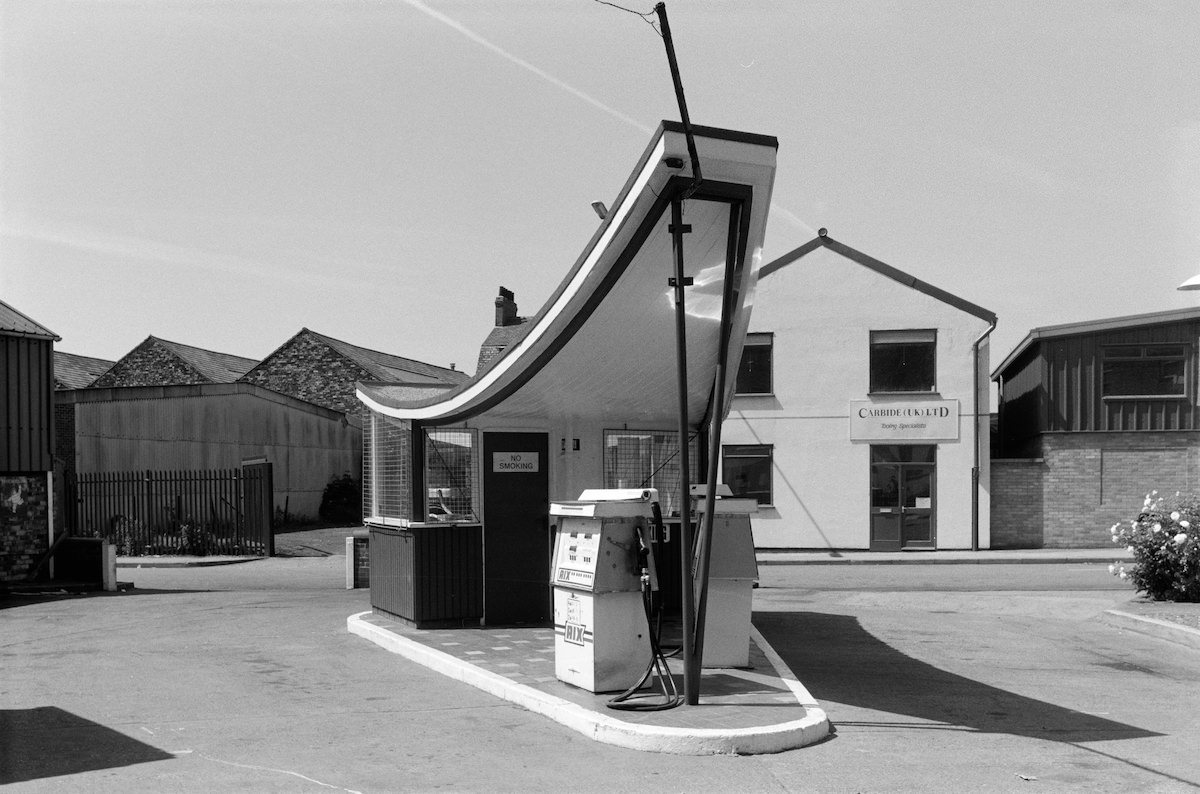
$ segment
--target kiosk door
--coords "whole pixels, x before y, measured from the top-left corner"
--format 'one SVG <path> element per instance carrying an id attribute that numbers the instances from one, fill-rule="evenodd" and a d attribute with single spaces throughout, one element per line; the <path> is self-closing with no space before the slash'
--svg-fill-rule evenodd
<path id="1" fill-rule="evenodd" d="M 548 495 L 548 436 L 543 433 L 485 433 L 483 439 L 484 624 L 491 625 L 547 622 L 551 616 L 549 504 Z"/>

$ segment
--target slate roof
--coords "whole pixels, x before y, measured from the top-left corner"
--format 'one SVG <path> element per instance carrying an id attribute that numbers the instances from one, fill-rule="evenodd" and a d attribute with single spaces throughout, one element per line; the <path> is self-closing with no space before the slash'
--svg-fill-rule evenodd
<path id="1" fill-rule="evenodd" d="M 414 376 L 431 379 L 438 382 L 457 384 L 469 380 L 470 376 L 463 371 L 442 367 L 403 357 L 361 347 L 303 328 L 301 334 L 306 332 L 319 339 L 369 372 L 379 381 L 409 381 Z"/>
<path id="2" fill-rule="evenodd" d="M 25 336 L 60 341 L 59 336 L 8 304 L 0 300 L 0 334 L 19 336 Z"/>
<path id="3" fill-rule="evenodd" d="M 238 380 L 257 364 L 257 360 L 185 345 L 151 336 L 146 339 L 168 350 L 214 383 L 231 383 Z"/>
<path id="4" fill-rule="evenodd" d="M 55 385 L 55 389 L 81 389 L 87 387 L 112 366 L 115 362 L 103 359 L 83 356 L 55 350 L 53 354 Z"/>

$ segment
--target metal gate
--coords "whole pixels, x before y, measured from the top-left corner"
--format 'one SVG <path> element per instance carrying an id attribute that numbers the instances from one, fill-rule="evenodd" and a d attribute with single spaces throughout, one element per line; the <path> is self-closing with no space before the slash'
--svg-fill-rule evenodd
<path id="1" fill-rule="evenodd" d="M 247 539 L 265 549 L 265 556 L 274 556 L 273 518 L 274 508 L 272 464 L 267 460 L 243 461 L 242 468 L 242 499 L 244 522 L 244 531 Z"/>
<path id="2" fill-rule="evenodd" d="M 119 556 L 220 554 L 274 556 L 272 464 L 264 460 L 245 461 L 241 468 L 219 470 L 68 473 L 64 479 L 65 522 L 70 534 L 79 537 L 102 537 L 116 545 Z"/>

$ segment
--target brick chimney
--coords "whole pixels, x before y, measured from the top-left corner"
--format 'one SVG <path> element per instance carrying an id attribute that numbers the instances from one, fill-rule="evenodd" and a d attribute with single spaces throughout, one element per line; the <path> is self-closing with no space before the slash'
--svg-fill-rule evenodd
<path id="1" fill-rule="evenodd" d="M 499 295 L 495 300 L 495 327 L 504 327 L 519 324 L 518 309 L 513 292 L 501 286 L 499 290 Z"/>

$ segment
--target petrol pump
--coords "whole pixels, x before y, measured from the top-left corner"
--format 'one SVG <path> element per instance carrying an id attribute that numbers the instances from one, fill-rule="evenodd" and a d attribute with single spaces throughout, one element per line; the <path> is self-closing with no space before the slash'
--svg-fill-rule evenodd
<path id="1" fill-rule="evenodd" d="M 641 678 L 652 661 L 652 644 L 643 596 L 643 566 L 650 566 L 647 577 L 653 577 L 652 556 L 645 555 L 658 496 L 656 489 L 586 489 L 577 501 L 551 503 L 550 513 L 558 520 L 552 572 L 556 675 L 560 680 L 593 692 L 606 692 L 624 689 Z"/>

